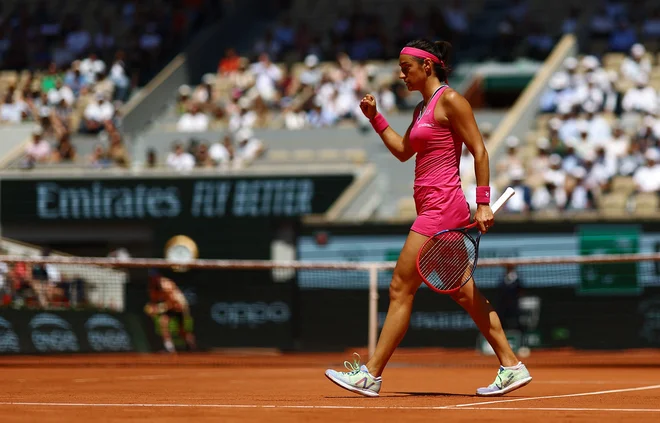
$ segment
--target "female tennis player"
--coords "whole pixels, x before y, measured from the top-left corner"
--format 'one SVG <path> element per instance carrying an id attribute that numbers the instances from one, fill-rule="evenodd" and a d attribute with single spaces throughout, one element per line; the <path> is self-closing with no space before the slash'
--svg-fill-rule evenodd
<path id="1" fill-rule="evenodd" d="M 490 205 L 489 158 L 470 105 L 463 96 L 447 86 L 448 69 L 447 60 L 451 45 L 446 42 L 433 43 L 427 40 L 414 40 L 401 50 L 399 59 L 400 77 L 410 91 L 420 91 L 424 100 L 416 107 L 411 124 L 403 137 L 396 133 L 377 110 L 375 98 L 368 94 L 360 102 L 361 109 L 392 154 L 403 163 L 416 154 L 414 197 L 418 216 L 415 221 L 399 256 L 390 285 L 390 302 L 388 312 L 374 354 L 365 365 L 361 365 L 358 358 L 352 363 L 345 361 L 347 372 L 338 372 L 330 369 L 324 374 L 333 382 L 343 388 L 367 396 L 378 396 L 382 382 L 381 374 L 394 351 L 406 333 L 411 315 L 414 295 L 422 282 L 415 263 L 418 252 L 427 239 L 442 230 L 467 226 L 470 221 L 470 210 L 461 186 L 459 165 L 463 142 L 473 155 L 477 185 L 477 209 L 474 217 L 481 232 L 485 234 L 495 221 Z M 487 387 L 477 389 L 477 395 L 488 396 L 501 395 L 527 385 L 532 379 L 527 369 L 517 358 L 509 345 L 498 316 L 489 302 L 471 280 L 459 290 L 449 295 L 467 311 L 496 353 L 500 366 L 495 382 Z"/>

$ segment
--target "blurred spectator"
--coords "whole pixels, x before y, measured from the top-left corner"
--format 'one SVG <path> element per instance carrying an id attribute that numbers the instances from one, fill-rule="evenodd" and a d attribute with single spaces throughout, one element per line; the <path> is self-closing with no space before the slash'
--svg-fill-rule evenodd
<path id="1" fill-rule="evenodd" d="M 592 15 L 589 26 L 590 32 L 590 36 L 595 39 L 605 39 L 609 38 L 611 34 L 614 29 L 614 19 L 609 15 L 607 10 L 604 6 L 600 6 L 596 13 Z"/>
<path id="2" fill-rule="evenodd" d="M 104 122 L 112 119 L 115 112 L 114 106 L 106 99 L 105 95 L 99 93 L 94 96 L 94 100 L 88 104 L 84 111 L 80 129 L 81 132 L 94 134 L 100 132 L 104 126 Z"/>
<path id="3" fill-rule="evenodd" d="M 73 106 L 76 100 L 75 95 L 71 88 L 68 86 L 64 85 L 62 79 L 56 79 L 54 87 L 48 90 L 42 90 L 47 93 L 48 103 L 50 105 L 58 105 L 63 99 L 67 106 Z"/>
<path id="4" fill-rule="evenodd" d="M 37 296 L 39 303 L 42 308 L 48 308 L 54 303 L 56 299 L 60 299 L 63 294 L 59 285 L 62 281 L 61 275 L 56 265 L 49 263 L 45 264 L 37 264 L 33 265 L 31 275 L 32 275 L 33 287 Z M 46 248 L 42 250 L 42 257 L 48 257 L 50 254 L 50 250 Z"/>
<path id="5" fill-rule="evenodd" d="M 566 210 L 588 210 L 594 208 L 594 196 L 592 191 L 585 186 L 584 182 L 587 172 L 583 167 L 576 167 L 570 172 L 571 182 L 566 184 L 567 197 Z"/>
<path id="6" fill-rule="evenodd" d="M 565 184 L 566 178 L 566 173 L 562 166 L 562 159 L 558 154 L 553 154 L 548 158 L 549 169 L 545 172 L 544 176 L 545 184 L 549 183 L 558 188 L 563 188 Z"/>
<path id="7" fill-rule="evenodd" d="M 41 79 L 41 91 L 48 93 L 51 89 L 55 88 L 56 81 L 61 78 L 61 74 L 58 71 L 58 67 L 55 62 L 51 62 L 48 67 L 46 74 L 43 75 Z"/>
<path id="8" fill-rule="evenodd" d="M 493 124 L 489 122 L 485 122 L 481 124 L 479 126 L 483 141 L 487 143 L 489 140 L 493 130 Z"/>
<path id="9" fill-rule="evenodd" d="M 94 87 L 94 93 L 102 95 L 105 99 L 112 100 L 115 96 L 115 92 L 114 94 L 115 87 L 114 83 L 109 79 L 107 77 L 107 72 L 103 71 L 96 74 L 96 83 Z"/>
<path id="10" fill-rule="evenodd" d="M 115 38 L 112 32 L 112 25 L 110 19 L 105 19 L 102 24 L 101 30 L 95 34 L 94 39 L 94 48 L 101 53 L 102 57 L 107 57 L 107 54 L 112 51 L 115 46 Z"/>
<path id="11" fill-rule="evenodd" d="M 110 258 L 114 258 L 118 260 L 127 260 L 131 258 L 131 256 L 129 252 L 126 248 L 122 247 L 109 251 L 108 256 Z"/>
<path id="12" fill-rule="evenodd" d="M 11 93 L 7 93 L 5 96 L 4 103 L 0 107 L 0 123 L 4 122 L 16 124 L 21 122 L 27 115 L 26 108 L 24 104 L 15 101 Z"/>
<path id="13" fill-rule="evenodd" d="M 6 306 L 11 304 L 12 291 L 12 287 L 8 277 L 10 269 L 6 262 L 0 262 L 0 306 Z M 0 251 L 0 255 L 6 255 L 6 251 L 4 249 Z"/>
<path id="14" fill-rule="evenodd" d="M 651 62 L 649 58 L 645 56 L 646 54 L 646 48 L 641 44 L 634 44 L 631 48 L 628 56 L 623 61 L 621 64 L 620 72 L 623 77 L 631 81 L 636 82 L 640 81 L 643 78 L 648 78 L 651 73 Z"/>
<path id="15" fill-rule="evenodd" d="M 107 153 L 108 157 L 111 161 L 111 162 L 120 167 L 129 167 L 130 163 L 130 156 L 124 143 L 122 135 L 112 123 L 111 121 L 105 121 L 105 127 L 109 140 L 109 147 Z"/>
<path id="16" fill-rule="evenodd" d="M 528 162 L 527 171 L 529 175 L 528 181 L 530 185 L 534 186 L 543 181 L 544 176 L 550 167 L 550 163 L 549 159 L 550 155 L 550 143 L 548 139 L 544 137 L 538 139 L 536 144 L 538 151 L 537 155 Z"/>
<path id="17" fill-rule="evenodd" d="M 181 143 L 177 142 L 173 146 L 172 152 L 170 152 L 167 158 L 166 163 L 169 168 L 178 172 L 186 172 L 190 171 L 194 168 L 196 163 L 194 157 L 189 153 L 185 151 Z"/>
<path id="18" fill-rule="evenodd" d="M 554 46 L 555 43 L 551 35 L 548 34 L 542 27 L 540 23 L 531 24 L 526 40 L 526 56 L 532 59 L 539 60 L 544 60 L 548 55 Z"/>
<path id="19" fill-rule="evenodd" d="M 573 91 L 569 89 L 569 77 L 567 73 L 562 72 L 554 75 L 550 79 L 548 88 L 545 90 L 540 99 L 540 110 L 545 113 L 552 113 L 556 111 L 559 104 L 573 101 Z"/>
<path id="20" fill-rule="evenodd" d="M 499 285 L 499 300 L 498 313 L 501 317 L 503 329 L 511 330 L 520 330 L 520 311 L 519 302 L 522 291 L 522 282 L 517 271 L 513 265 L 506 265 L 505 273 Z"/>
<path id="21" fill-rule="evenodd" d="M 282 50 L 282 45 L 275 39 L 272 31 L 267 30 L 262 38 L 256 42 L 253 49 L 256 54 L 266 54 L 272 57 L 279 57 Z"/>
<path id="22" fill-rule="evenodd" d="M 212 159 L 215 165 L 222 168 L 226 168 L 230 163 L 233 157 L 233 148 L 232 144 L 231 139 L 227 134 L 224 138 L 222 143 L 218 142 L 214 143 L 210 148 L 209 153 L 210 158 Z"/>
<path id="23" fill-rule="evenodd" d="M 79 21 L 74 23 L 72 31 L 67 34 L 66 39 L 66 46 L 68 50 L 72 52 L 76 56 L 78 56 L 85 52 L 91 45 L 91 36 L 88 31 L 83 28 L 81 23 Z"/>
<path id="24" fill-rule="evenodd" d="M 624 131 L 620 123 L 617 122 L 613 128 L 612 138 L 605 144 L 606 162 L 611 174 L 616 174 L 620 172 L 619 165 L 620 160 L 627 155 L 629 149 L 630 139 L 628 135 Z"/>
<path id="25" fill-rule="evenodd" d="M 102 145 L 99 144 L 95 146 L 93 151 L 88 159 L 89 165 L 95 168 L 105 168 L 111 166 L 112 162 Z"/>
<path id="26" fill-rule="evenodd" d="M 586 156 L 583 160 L 583 167 L 586 172 L 583 182 L 584 187 L 590 191 L 595 196 L 600 195 L 607 185 L 612 175 L 609 171 L 605 163 L 605 152 L 603 147 L 598 147 L 597 149 Z"/>
<path id="27" fill-rule="evenodd" d="M 196 104 L 192 104 L 190 107 L 189 112 L 183 114 L 180 118 L 177 124 L 177 130 L 181 132 L 200 132 L 207 131 L 209 127 L 209 117 L 200 111 L 200 107 Z"/>
<path id="28" fill-rule="evenodd" d="M 634 173 L 633 177 L 636 187 L 639 192 L 660 192 L 660 151 L 656 148 L 649 148 L 645 154 L 646 164 L 638 168 Z"/>
<path id="29" fill-rule="evenodd" d="M 507 211 L 515 213 L 524 213 L 530 211 L 531 207 L 532 192 L 530 187 L 524 182 L 525 176 L 525 170 L 521 167 L 514 167 L 509 170 L 508 175 L 510 180 L 509 185 L 515 190 L 515 195 L 506 203 L 505 207 Z"/>
<path id="30" fill-rule="evenodd" d="M 242 128 L 246 128 L 250 129 L 254 127 L 256 123 L 257 119 L 257 115 L 255 111 L 250 110 L 249 103 L 246 98 L 239 101 L 239 112 L 230 115 L 229 123 L 228 125 L 229 129 L 233 134 Z"/>
<path id="31" fill-rule="evenodd" d="M 262 155 L 265 151 L 265 147 L 262 141 L 256 138 L 252 130 L 247 128 L 243 128 L 236 133 L 237 146 L 234 159 L 235 165 L 241 167 L 252 162 Z"/>
<path id="32" fill-rule="evenodd" d="M 88 56 L 80 62 L 80 71 L 83 76 L 91 83 L 95 83 L 98 74 L 105 73 L 106 69 L 106 64 L 102 60 L 98 58 L 97 54 L 91 51 Z"/>
<path id="33" fill-rule="evenodd" d="M 574 145 L 575 151 L 578 157 L 583 160 L 587 156 L 593 152 L 595 148 L 595 144 L 589 137 L 589 126 L 587 122 L 583 120 L 579 120 L 576 125 L 579 135 Z"/>
<path id="34" fill-rule="evenodd" d="M 32 142 L 26 147 L 25 154 L 26 154 L 25 161 L 26 166 L 31 167 L 38 163 L 44 163 L 48 161 L 51 155 L 51 146 L 49 142 L 43 138 L 43 131 L 39 129 L 33 132 Z"/>
<path id="35" fill-rule="evenodd" d="M 68 162 L 73 162 L 76 158 L 76 151 L 74 147 L 71 143 L 68 133 L 60 138 L 53 154 L 53 160 L 55 163 Z"/>
<path id="36" fill-rule="evenodd" d="M 239 68 L 240 63 L 241 59 L 233 48 L 228 48 L 225 52 L 225 56 L 221 59 L 218 65 L 218 75 L 225 75 L 230 74 L 236 72 Z"/>
<path id="37" fill-rule="evenodd" d="M 532 210 L 539 211 L 556 211 L 564 209 L 566 202 L 566 193 L 563 187 L 563 184 L 558 186 L 550 175 L 546 174 L 542 185 L 534 189 L 531 200 Z"/>
<path id="38" fill-rule="evenodd" d="M 128 99 L 128 96 L 130 92 L 130 86 L 131 82 L 128 73 L 128 69 L 125 61 L 125 53 L 120 50 L 115 55 L 115 59 L 111 66 L 109 78 L 114 85 L 115 93 L 115 99 L 125 103 Z"/>
<path id="39" fill-rule="evenodd" d="M 71 88 L 77 98 L 80 95 L 84 88 L 92 83 L 81 73 L 79 66 L 79 62 L 74 62 L 71 67 L 66 73 L 64 81 L 65 85 Z"/>
<path id="40" fill-rule="evenodd" d="M 211 158 L 209 152 L 208 147 L 206 143 L 201 143 L 198 147 L 195 156 L 196 162 L 196 166 L 202 168 L 210 168 L 214 166 L 213 160 Z"/>
<path id="41" fill-rule="evenodd" d="M 497 172 L 500 174 L 504 174 L 511 169 L 516 168 L 523 168 L 523 163 L 518 154 L 518 148 L 520 144 L 518 137 L 514 136 L 508 136 L 505 141 L 507 148 L 507 153 L 505 157 L 500 160 L 497 164 Z"/>
<path id="42" fill-rule="evenodd" d="M 584 121 L 587 125 L 588 137 L 591 142 L 601 145 L 607 143 L 611 138 L 611 128 L 609 122 L 599 113 L 597 113 L 597 106 L 593 101 L 588 101 L 582 105 L 585 113 L 584 117 Z"/>
<path id="43" fill-rule="evenodd" d="M 152 169 L 158 166 L 157 155 L 156 150 L 152 148 L 151 148 L 147 151 L 147 155 L 146 164 L 147 168 L 152 168 Z"/>
<path id="44" fill-rule="evenodd" d="M 657 92 L 649 83 L 648 76 L 641 74 L 637 76 L 637 77 L 635 86 L 630 88 L 625 94 L 622 101 L 622 107 L 624 111 L 629 112 L 647 113 L 652 114 L 656 111 L 658 103 Z"/>
<path id="45" fill-rule="evenodd" d="M 660 7 L 656 6 L 650 16 L 646 17 L 644 21 L 642 29 L 642 33 L 645 38 L 654 39 L 660 39 Z"/>
<path id="46" fill-rule="evenodd" d="M 633 176 L 637 169 L 641 167 L 644 163 L 644 155 L 641 150 L 639 144 L 635 143 L 629 143 L 628 150 L 624 156 L 619 160 L 619 173 L 624 176 Z"/>
<path id="47" fill-rule="evenodd" d="M 193 91 L 191 96 L 191 100 L 195 103 L 199 104 L 201 108 L 208 109 L 213 99 L 213 93 L 211 85 L 215 76 L 212 74 L 206 74 L 203 78 L 201 84 L 196 87 Z"/>
<path id="48" fill-rule="evenodd" d="M 616 25 L 610 35 L 609 44 L 609 50 L 615 52 L 627 52 L 637 41 L 636 29 L 631 26 L 626 18 L 621 16 L 616 20 Z"/>
<path id="49" fill-rule="evenodd" d="M 453 0 L 448 6 L 443 8 L 444 17 L 449 28 L 454 34 L 454 36 L 462 36 L 468 33 L 469 27 L 469 20 L 467 12 L 464 7 L 464 6 L 460 0 Z"/>
<path id="50" fill-rule="evenodd" d="M 268 104 L 272 104 L 277 98 L 277 93 L 276 84 L 282 79 L 282 72 L 275 64 L 271 62 L 269 57 L 266 53 L 259 56 L 259 61 L 251 66 L 251 70 L 255 77 L 255 85 L 256 93 Z"/>
<path id="51" fill-rule="evenodd" d="M 575 34 L 577 31 L 579 21 L 581 13 L 581 11 L 577 6 L 572 6 L 569 11 L 567 15 L 562 22 L 561 27 L 561 34 Z"/>
<path id="52" fill-rule="evenodd" d="M 600 86 L 597 85 L 596 77 L 594 73 L 589 73 L 584 77 L 585 83 L 581 84 L 576 88 L 573 99 L 574 103 L 582 105 L 582 109 L 586 112 L 593 115 L 596 112 L 601 110 L 605 101 L 605 96 L 603 91 Z"/>

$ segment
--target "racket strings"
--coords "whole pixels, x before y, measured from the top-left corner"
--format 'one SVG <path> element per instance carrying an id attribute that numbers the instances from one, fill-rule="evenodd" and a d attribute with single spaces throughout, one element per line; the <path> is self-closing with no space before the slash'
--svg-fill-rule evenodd
<path id="1" fill-rule="evenodd" d="M 425 245 L 420 255 L 419 262 L 419 271 L 429 284 L 441 291 L 451 291 L 459 288 L 471 278 L 476 259 L 476 246 L 473 240 L 466 234 L 460 231 L 448 231 L 431 238 Z"/>

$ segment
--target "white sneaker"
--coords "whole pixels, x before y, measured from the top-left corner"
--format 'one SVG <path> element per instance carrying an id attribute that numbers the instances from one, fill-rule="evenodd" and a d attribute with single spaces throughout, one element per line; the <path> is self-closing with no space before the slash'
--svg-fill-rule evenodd
<path id="1" fill-rule="evenodd" d="M 371 375 L 365 365 L 360 365 L 360 356 L 354 352 L 355 359 L 353 363 L 346 361 L 343 363 L 349 372 L 340 372 L 330 369 L 326 370 L 325 376 L 335 384 L 347 390 L 369 397 L 378 397 L 382 381 L 381 377 L 375 377 Z"/>
<path id="2" fill-rule="evenodd" d="M 520 363 L 518 369 L 510 369 L 500 366 L 497 376 L 494 382 L 490 385 L 488 387 L 478 388 L 476 393 L 480 396 L 499 396 L 523 387 L 531 382 L 532 378 L 524 364 Z"/>

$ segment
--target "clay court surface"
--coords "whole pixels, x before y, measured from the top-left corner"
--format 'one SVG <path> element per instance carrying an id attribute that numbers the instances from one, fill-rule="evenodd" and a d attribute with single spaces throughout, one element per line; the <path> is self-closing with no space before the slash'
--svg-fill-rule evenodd
<path id="1" fill-rule="evenodd" d="M 475 351 L 447 351 L 435 350 L 398 351 L 384 375 L 384 384 L 379 398 L 366 398 L 346 392 L 328 381 L 322 374 L 327 367 L 342 368 L 343 359 L 350 359 L 350 353 L 285 355 L 262 353 L 231 353 L 163 355 L 122 355 L 38 357 L 0 357 L 3 389 L 0 394 L 0 417 L 2 422 L 185 422 L 283 422 L 306 421 L 318 422 L 363 421 L 393 422 L 412 421 L 462 421 L 515 422 L 544 421 L 580 422 L 660 422 L 660 350 L 607 352 L 535 351 L 526 361 L 535 380 L 527 387 L 503 397 L 483 398 L 472 395 L 477 387 L 491 383 L 496 372 L 495 358 L 476 355 Z"/>

